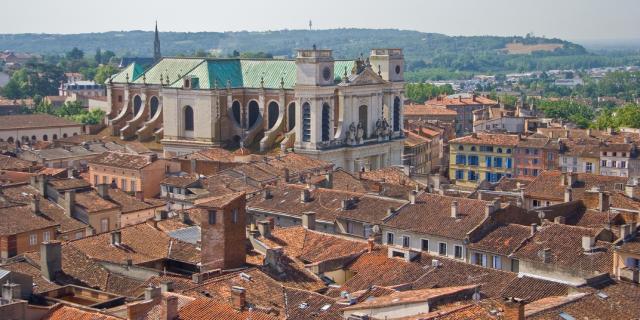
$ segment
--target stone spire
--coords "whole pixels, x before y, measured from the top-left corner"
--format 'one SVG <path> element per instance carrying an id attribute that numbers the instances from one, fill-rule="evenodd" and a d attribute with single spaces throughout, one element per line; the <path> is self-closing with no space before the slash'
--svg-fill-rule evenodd
<path id="1" fill-rule="evenodd" d="M 154 60 L 157 61 L 161 59 L 160 42 L 158 29 L 157 22 L 156 20 L 155 32 L 154 47 Z"/>

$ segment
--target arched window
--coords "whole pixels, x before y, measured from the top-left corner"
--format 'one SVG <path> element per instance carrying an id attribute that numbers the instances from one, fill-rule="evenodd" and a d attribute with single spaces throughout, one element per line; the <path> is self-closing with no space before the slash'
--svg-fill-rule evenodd
<path id="1" fill-rule="evenodd" d="M 368 107 L 365 105 L 361 105 L 359 108 L 359 122 L 362 127 L 364 133 L 363 134 L 363 138 L 367 139 L 368 135 L 367 129 L 368 119 Z"/>
<path id="2" fill-rule="evenodd" d="M 295 120 L 296 113 L 295 106 L 295 102 L 293 102 L 289 104 L 288 117 L 288 131 L 292 130 L 295 126 Z"/>
<path id="3" fill-rule="evenodd" d="M 268 129 L 270 129 L 275 125 L 277 120 L 279 116 L 279 105 L 275 102 L 273 101 L 269 103 L 268 108 Z"/>
<path id="4" fill-rule="evenodd" d="M 14 142 L 14 138 L 13 137 L 9 137 L 7 140 L 8 143 L 13 143 Z"/>
<path id="5" fill-rule="evenodd" d="M 393 110 L 393 131 L 399 131 L 400 129 L 400 102 L 401 104 L 400 99 L 399 97 L 395 97 L 394 101 Z"/>
<path id="6" fill-rule="evenodd" d="M 241 107 L 240 102 L 236 100 L 232 104 L 232 109 L 231 107 L 232 114 L 232 118 L 234 119 L 238 126 L 242 126 L 241 121 Z"/>
<path id="7" fill-rule="evenodd" d="M 136 95 L 134 98 L 133 102 L 134 106 L 134 115 L 137 115 L 141 108 L 142 104 L 142 99 L 139 97 L 141 96 Z"/>
<path id="8" fill-rule="evenodd" d="M 52 140 L 57 140 L 58 138 L 57 134 L 53 134 L 52 138 L 54 139 Z"/>
<path id="9" fill-rule="evenodd" d="M 260 114 L 260 110 L 259 105 L 255 100 L 253 100 L 249 103 L 248 110 L 248 116 L 249 120 L 248 124 L 248 128 L 251 128 L 256 123 L 258 119 Z"/>
<path id="10" fill-rule="evenodd" d="M 67 138 L 68 137 L 67 133 L 64 133 L 63 136 L 63 138 Z"/>
<path id="11" fill-rule="evenodd" d="M 32 135 L 31 138 L 32 141 L 36 141 L 37 139 L 35 135 Z"/>
<path id="12" fill-rule="evenodd" d="M 310 141 L 311 133 L 311 113 L 310 106 L 308 102 L 305 102 L 302 107 L 303 125 L 303 139 L 301 139 L 305 142 L 309 142 Z"/>
<path id="13" fill-rule="evenodd" d="M 476 147 L 474 146 L 472 146 L 470 150 L 472 151 L 476 151 Z"/>
<path id="14" fill-rule="evenodd" d="M 159 102 L 158 98 L 154 96 L 150 100 L 150 106 L 149 119 L 151 119 L 156 113 L 159 106 Z"/>
<path id="15" fill-rule="evenodd" d="M 43 135 L 43 141 L 48 141 L 48 135 L 44 134 L 46 135 Z"/>
<path id="16" fill-rule="evenodd" d="M 464 149 L 465 148 L 461 145 L 459 145 L 458 148 L 459 151 L 463 151 Z"/>
<path id="17" fill-rule="evenodd" d="M 322 141 L 329 141 L 331 133 L 330 132 L 330 113 L 331 109 L 329 105 L 325 102 L 322 107 Z"/>
<path id="18" fill-rule="evenodd" d="M 502 153 L 503 152 L 502 148 L 497 148 L 497 153 Z"/>
<path id="19" fill-rule="evenodd" d="M 187 105 L 184 109 L 184 130 L 187 131 L 193 131 L 194 129 L 194 115 L 192 107 L 188 106 Z"/>

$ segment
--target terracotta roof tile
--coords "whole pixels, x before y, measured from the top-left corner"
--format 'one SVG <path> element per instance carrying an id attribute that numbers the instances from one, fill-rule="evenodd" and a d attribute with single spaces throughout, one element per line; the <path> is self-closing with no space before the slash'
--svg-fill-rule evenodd
<path id="1" fill-rule="evenodd" d="M 169 248 L 176 245 L 181 240 L 172 239 L 164 232 L 156 229 L 146 223 L 139 224 L 126 227 L 120 229 L 121 235 L 121 244 L 117 246 L 111 244 L 111 233 L 104 233 L 73 241 L 73 245 L 93 259 L 118 263 L 125 263 L 128 258 L 135 264 L 165 259 L 176 253 L 169 252 Z M 183 245 L 181 249 L 180 255 L 189 258 L 181 261 L 192 263 L 198 263 L 200 260 L 200 255 L 198 250 L 196 250 L 195 245 Z M 148 240 L 153 238 L 153 242 Z"/>
<path id="2" fill-rule="evenodd" d="M 531 236 L 531 228 L 529 227 L 515 224 L 511 224 L 507 225 L 502 225 L 484 235 L 479 241 L 470 244 L 467 246 L 471 249 L 507 256 L 514 252 L 525 240 Z"/>
<path id="3" fill-rule="evenodd" d="M 343 305 L 338 304 L 336 299 L 332 298 L 313 292 L 285 287 L 284 292 L 286 307 L 285 312 L 287 319 L 311 319 L 334 320 L 342 319 L 341 309 Z"/>
<path id="4" fill-rule="evenodd" d="M 45 315 L 40 319 L 45 320 L 121 320 L 121 318 L 116 317 L 105 314 L 98 311 L 91 311 L 77 308 L 70 306 L 60 304 L 55 306 Z"/>
<path id="5" fill-rule="evenodd" d="M 81 127 L 82 124 L 63 118 L 45 114 L 31 114 L 27 115 L 8 115 L 0 117 L 0 126 L 3 130 L 16 129 L 43 128 L 48 127 Z"/>
<path id="6" fill-rule="evenodd" d="M 252 197 L 248 202 L 248 207 L 259 210 L 266 210 L 280 212 L 297 216 L 301 216 L 305 212 L 311 211 L 316 213 L 316 220 L 333 221 L 338 218 L 349 219 L 373 223 L 380 223 L 387 215 L 387 208 L 392 207 L 397 208 L 403 205 L 405 201 L 389 199 L 380 197 L 338 190 L 318 188 L 310 191 L 310 198 L 309 202 L 301 202 L 301 192 L 305 188 L 297 185 L 286 185 L 275 187 L 269 187 L 272 196 L 268 200 L 261 196 Z M 356 198 L 349 210 L 342 210 L 342 200 Z"/>
<path id="7" fill-rule="evenodd" d="M 530 183 L 525 188 L 525 197 L 530 198 L 536 198 L 560 201 L 564 201 L 564 192 L 567 186 L 561 184 L 563 172 L 558 171 L 543 171 Z M 577 173 L 576 176 L 578 182 L 573 185 L 572 190 L 572 199 L 575 200 L 583 199 L 584 192 L 594 187 L 602 186 L 605 191 L 614 191 L 616 183 L 626 184 L 628 178 L 624 177 L 605 176 L 586 173 Z"/>
<path id="8" fill-rule="evenodd" d="M 34 214 L 30 206 L 15 206 L 13 207 L 2 208 L 0 211 L 0 235 L 3 236 L 14 235 L 27 232 L 49 228 L 56 227 L 60 224 L 43 215 Z"/>
<path id="9" fill-rule="evenodd" d="M 587 236 L 594 237 L 600 232 L 597 230 L 560 224 L 547 223 L 537 229 L 538 231 L 535 236 L 526 241 L 513 255 L 515 258 L 534 262 L 543 263 L 541 253 L 543 249 L 550 249 L 551 257 L 549 264 L 555 266 L 572 270 L 578 270 L 588 274 L 597 274 L 611 272 L 613 260 L 611 244 L 602 242 L 596 242 L 596 249 L 589 253 L 585 253 L 582 246 L 582 237 Z"/>
<path id="10" fill-rule="evenodd" d="M 85 192 L 77 193 L 75 196 L 76 205 L 81 207 L 89 213 L 93 213 L 107 210 L 120 209 L 119 205 L 107 200 L 103 199 L 97 192 L 93 191 Z"/>
<path id="11" fill-rule="evenodd" d="M 499 134 L 483 133 L 476 133 L 462 137 L 454 139 L 449 141 L 450 144 L 465 144 L 484 145 L 507 146 L 515 147 L 520 141 L 518 135 Z"/>
<path id="12" fill-rule="evenodd" d="M 21 171 L 28 171 L 30 168 L 35 167 L 34 163 L 13 157 L 2 155 L 0 155 L 0 170 Z"/>
<path id="13" fill-rule="evenodd" d="M 231 304 L 222 302 L 216 299 L 199 298 L 179 310 L 179 318 L 182 320 L 244 320 L 248 319 L 257 320 L 275 320 L 280 318 L 257 310 L 248 311 L 248 310 L 239 311 L 233 308 Z"/>
<path id="14" fill-rule="evenodd" d="M 109 167 L 113 167 L 138 170 L 143 168 L 152 163 L 149 158 L 149 156 L 143 155 L 128 154 L 124 153 L 112 152 L 105 152 L 89 161 L 89 165 L 93 164 L 105 166 Z"/>
<path id="15" fill-rule="evenodd" d="M 481 223 L 485 218 L 485 206 L 491 203 L 486 201 L 464 198 L 458 198 L 424 193 L 418 196 L 414 205 L 407 205 L 403 207 L 385 221 L 385 225 L 391 228 L 403 230 L 408 230 L 424 234 L 427 234 L 462 240 L 466 237 L 468 233 Z M 458 203 L 458 219 L 451 217 L 451 206 L 454 201 Z"/>

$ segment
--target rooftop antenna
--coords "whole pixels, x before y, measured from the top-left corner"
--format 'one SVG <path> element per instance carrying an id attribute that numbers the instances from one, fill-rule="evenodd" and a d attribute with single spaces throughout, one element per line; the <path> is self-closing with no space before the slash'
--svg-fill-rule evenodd
<path id="1" fill-rule="evenodd" d="M 311 32 L 312 28 L 312 20 L 309 20 L 309 29 Z"/>

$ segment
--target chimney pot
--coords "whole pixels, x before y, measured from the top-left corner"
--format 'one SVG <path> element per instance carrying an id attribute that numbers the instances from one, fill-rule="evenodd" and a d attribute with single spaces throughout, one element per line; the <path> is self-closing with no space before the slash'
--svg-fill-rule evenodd
<path id="1" fill-rule="evenodd" d="M 290 170 L 287 168 L 283 168 L 282 170 L 283 178 L 284 182 L 287 182 L 287 184 L 290 180 Z"/>
<path id="2" fill-rule="evenodd" d="M 271 225 L 269 221 L 263 220 L 257 222 L 258 231 L 262 237 L 267 238 L 271 237 Z"/>
<path id="3" fill-rule="evenodd" d="M 160 287 L 150 286 L 145 288 L 145 300 L 151 300 L 156 298 L 160 296 L 161 292 L 161 291 Z"/>
<path id="4" fill-rule="evenodd" d="M 537 231 L 537 225 L 536 223 L 532 223 L 531 225 L 530 232 L 531 236 L 534 236 Z"/>
<path id="5" fill-rule="evenodd" d="M 457 201 L 453 201 L 451 204 L 451 217 L 455 219 L 458 219 L 458 203 Z"/>
<path id="6" fill-rule="evenodd" d="M 63 205 L 65 212 L 66 216 L 73 217 L 73 215 L 75 204 L 75 197 L 76 195 L 75 190 L 69 190 L 65 192 L 64 199 L 64 205 Z"/>
<path id="7" fill-rule="evenodd" d="M 62 270 L 61 246 L 60 242 L 55 241 L 53 242 L 46 242 L 42 243 L 41 248 L 41 261 L 40 266 L 43 277 L 50 281 L 54 281 L 56 274 Z"/>
<path id="8" fill-rule="evenodd" d="M 303 189 L 301 192 L 301 202 L 304 203 L 309 202 L 310 200 L 310 190 L 308 189 Z"/>
<path id="9" fill-rule="evenodd" d="M 591 252 L 594 246 L 595 240 L 593 237 L 589 236 L 582 236 L 582 247 L 584 252 Z"/>
<path id="10" fill-rule="evenodd" d="M 165 281 L 160 284 L 161 292 L 173 292 L 174 290 L 174 283 L 171 281 Z"/>
<path id="11" fill-rule="evenodd" d="M 166 297 L 166 320 L 174 320 L 178 318 L 178 309 L 179 305 L 177 296 L 173 295 L 174 296 L 170 296 Z"/>
<path id="12" fill-rule="evenodd" d="M 564 202 L 568 202 L 572 201 L 572 191 L 571 187 L 566 187 L 564 191 Z"/>
<path id="13" fill-rule="evenodd" d="M 414 190 L 412 190 L 409 194 L 409 200 L 411 204 L 415 204 L 416 202 L 417 192 Z"/>
<path id="14" fill-rule="evenodd" d="M 307 229 L 311 230 L 315 230 L 316 220 L 316 213 L 314 212 L 304 212 L 302 216 L 302 223 L 304 228 Z"/>
<path id="15" fill-rule="evenodd" d="M 237 286 L 232 286 L 232 304 L 234 308 L 241 311 L 245 309 L 246 303 L 246 292 L 245 288 Z"/>
<path id="16" fill-rule="evenodd" d="M 507 298 L 504 303 L 504 319 L 521 320 L 525 320 L 525 304 L 523 300 L 512 298 Z"/>
<path id="17" fill-rule="evenodd" d="M 626 185 L 625 186 L 625 195 L 630 198 L 632 199 L 636 199 L 637 197 L 635 193 L 635 186 L 633 185 L 628 184 Z"/>
<path id="18" fill-rule="evenodd" d="M 31 209 L 32 212 L 37 215 L 40 214 L 40 200 L 39 196 L 35 195 L 33 195 L 32 200 L 30 203 Z"/>
<path id="19" fill-rule="evenodd" d="M 375 244 L 375 240 L 373 238 L 369 238 L 368 241 L 368 252 L 370 253 L 374 250 Z"/>
<path id="20" fill-rule="evenodd" d="M 117 230 L 111 232 L 111 245 L 112 245 L 116 246 L 121 244 L 121 231 Z"/>

